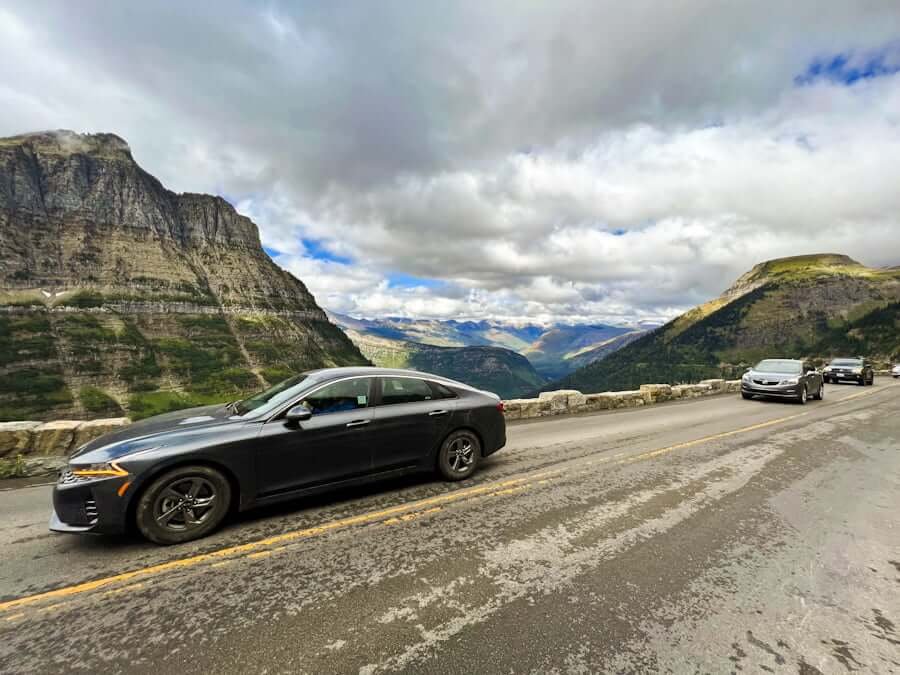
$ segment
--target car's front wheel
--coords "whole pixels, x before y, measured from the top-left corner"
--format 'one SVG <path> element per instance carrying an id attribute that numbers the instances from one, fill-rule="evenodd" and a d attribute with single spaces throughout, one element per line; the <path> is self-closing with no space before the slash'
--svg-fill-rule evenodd
<path id="1" fill-rule="evenodd" d="M 218 470 L 205 466 L 186 466 L 176 468 L 154 479 L 139 497 L 135 515 L 136 524 L 143 536 L 157 544 L 168 545 L 190 541 L 207 535 L 221 523 L 230 508 L 231 496 L 231 487 L 226 477 Z"/>
<path id="2" fill-rule="evenodd" d="M 464 480 L 473 474 L 481 457 L 481 447 L 479 439 L 473 432 L 466 430 L 460 430 L 452 433 L 444 440 L 438 455 L 438 470 L 445 479 L 452 481 Z"/>

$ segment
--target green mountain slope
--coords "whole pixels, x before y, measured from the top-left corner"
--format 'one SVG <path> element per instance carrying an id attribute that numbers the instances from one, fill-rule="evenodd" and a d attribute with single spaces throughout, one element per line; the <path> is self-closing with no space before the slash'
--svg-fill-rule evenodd
<path id="1" fill-rule="evenodd" d="M 125 412 L 137 417 L 198 403 L 230 400 L 305 368 L 368 363 L 342 331 L 328 320 L 302 282 L 275 265 L 261 248 L 257 227 L 218 196 L 171 193 L 135 162 L 125 141 L 111 134 L 81 135 L 70 132 L 46 132 L 0 139 L 0 420 L 21 419 L 88 418 Z"/>
<path id="2" fill-rule="evenodd" d="M 588 365 L 543 388 L 574 388 L 586 392 L 636 388 L 640 384 L 658 382 L 687 382 L 712 377 L 735 377 L 745 366 L 770 356 L 826 358 L 843 354 L 866 354 L 883 362 L 900 356 L 900 333 L 897 329 L 897 304 L 900 299 L 900 269 L 870 269 L 843 255 L 825 254 L 772 260 L 754 267 L 721 296 L 690 311 L 600 361 Z"/>
<path id="3" fill-rule="evenodd" d="M 534 369 L 526 358 L 515 352 L 501 347 L 485 346 L 445 347 L 370 335 L 346 328 L 347 334 L 360 349 L 363 354 L 378 366 L 386 367 L 409 368 L 445 376 L 497 394 L 504 398 L 516 398 L 542 385 L 545 381 Z"/>

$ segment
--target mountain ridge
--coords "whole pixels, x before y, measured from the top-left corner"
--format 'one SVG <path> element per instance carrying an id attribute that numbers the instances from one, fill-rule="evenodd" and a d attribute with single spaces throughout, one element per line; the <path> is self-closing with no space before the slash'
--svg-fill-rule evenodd
<path id="1" fill-rule="evenodd" d="M 612 389 L 631 389 L 641 384 L 657 382 L 679 383 L 713 377 L 735 377 L 745 366 L 768 356 L 787 356 L 822 359 L 845 354 L 849 348 L 887 361 L 900 355 L 900 268 L 869 268 L 842 254 L 816 254 L 769 260 L 754 266 L 718 297 L 692 309 L 602 360 L 589 364 L 542 388 L 576 388 L 588 393 Z"/>
<path id="2" fill-rule="evenodd" d="M 257 226 L 220 197 L 190 193 L 175 194 L 137 164 L 124 140 L 113 134 L 81 134 L 57 130 L 0 139 L 0 346 L 4 353 L 0 361 L 0 418 L 90 417 L 97 413 L 129 412 L 140 416 L 191 404 L 233 398 L 301 370 L 315 367 L 369 363 L 344 333 L 330 322 L 302 282 L 275 264 L 262 250 Z"/>

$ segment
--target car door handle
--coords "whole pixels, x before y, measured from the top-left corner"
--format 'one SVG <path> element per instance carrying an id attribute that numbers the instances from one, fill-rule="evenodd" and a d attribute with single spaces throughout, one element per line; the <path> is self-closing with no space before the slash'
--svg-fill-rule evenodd
<path id="1" fill-rule="evenodd" d="M 437 416 L 444 415 L 448 414 L 449 410 L 436 410 L 428 413 L 429 416 Z"/>
<path id="2" fill-rule="evenodd" d="M 354 427 L 366 425 L 370 423 L 370 420 L 355 420 L 357 421 L 352 421 L 346 424 L 346 427 Z"/>

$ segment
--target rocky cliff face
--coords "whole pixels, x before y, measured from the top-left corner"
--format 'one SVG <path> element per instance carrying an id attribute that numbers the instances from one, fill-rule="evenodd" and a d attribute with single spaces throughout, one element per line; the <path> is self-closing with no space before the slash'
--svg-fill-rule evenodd
<path id="1" fill-rule="evenodd" d="M 123 409 L 147 412 L 236 395 L 301 368 L 366 363 L 365 358 L 328 319 L 301 282 L 274 264 L 262 250 L 256 226 L 219 196 L 172 193 L 136 163 L 126 142 L 113 134 L 82 135 L 60 130 L 0 139 L 0 352 L 0 418 L 66 415 L 86 416 Z"/>

